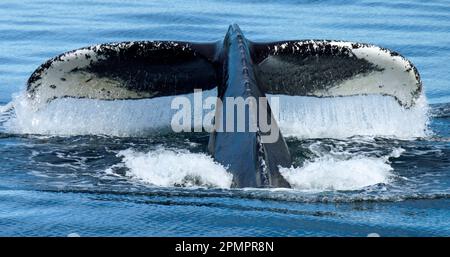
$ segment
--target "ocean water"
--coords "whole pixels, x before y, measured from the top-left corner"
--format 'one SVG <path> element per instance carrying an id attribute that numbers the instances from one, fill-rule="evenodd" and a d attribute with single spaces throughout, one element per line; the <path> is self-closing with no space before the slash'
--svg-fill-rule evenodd
<path id="1" fill-rule="evenodd" d="M 374 233 L 384 236 L 450 236 L 450 2 L 446 1 L 221 1 L 105 1 L 95 0 L 71 1 L 6 1 L 0 2 L 0 236 L 65 236 L 74 233 L 84 236 L 363 236 Z M 213 41 L 222 39 L 230 23 L 238 23 L 248 38 L 257 41 L 296 39 L 335 39 L 371 43 L 397 51 L 412 61 L 418 67 L 424 86 L 424 94 L 414 108 L 404 109 L 388 96 L 362 96 L 322 99 L 306 97 L 286 97 L 282 102 L 279 123 L 294 159 L 294 166 L 281 169 L 283 176 L 293 185 L 293 189 L 229 189 L 232 178 L 225 167 L 216 163 L 207 153 L 208 133 L 166 133 L 161 129 L 171 116 L 162 99 L 157 109 L 151 100 L 105 102 L 92 100 L 63 99 L 54 101 L 45 109 L 34 112 L 23 95 L 27 78 L 44 61 L 62 52 L 98 43 L 155 39 L 166 40 Z"/>

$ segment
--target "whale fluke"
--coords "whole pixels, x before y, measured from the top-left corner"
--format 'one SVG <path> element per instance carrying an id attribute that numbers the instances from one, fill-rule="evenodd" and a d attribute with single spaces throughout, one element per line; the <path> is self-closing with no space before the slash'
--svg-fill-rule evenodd
<path id="1" fill-rule="evenodd" d="M 105 100 L 153 98 L 193 93 L 195 89 L 209 90 L 217 87 L 218 99 L 233 98 L 266 98 L 266 94 L 276 94 L 321 97 L 341 97 L 355 95 L 381 94 L 393 97 L 405 108 L 412 108 L 421 94 L 422 86 L 419 73 L 412 63 L 397 53 L 374 45 L 341 41 L 321 40 L 300 40 L 269 42 L 254 42 L 247 40 L 237 25 L 231 25 L 224 40 L 210 43 L 199 43 L 172 41 L 142 41 L 104 44 L 83 48 L 65 53 L 49 60 L 38 68 L 28 80 L 27 91 L 28 98 L 40 108 L 45 108 L 45 104 L 59 98 L 88 98 Z M 290 187 L 289 183 L 282 177 L 278 170 L 280 166 L 286 167 L 292 165 L 289 151 L 268 103 L 257 103 L 255 111 L 247 110 L 243 118 L 247 120 L 257 120 L 256 131 L 221 131 L 217 126 L 227 124 L 226 115 L 237 111 L 233 108 L 218 107 L 214 121 L 216 128 L 210 135 L 209 150 L 214 159 L 227 167 L 233 175 L 233 187 Z M 268 140 L 260 124 L 261 119 L 268 120 L 275 138 Z M 264 113 L 266 117 L 260 118 L 258 113 Z M 238 115 L 233 115 L 235 124 Z"/>
<path id="2" fill-rule="evenodd" d="M 197 89 L 210 89 L 215 87 L 218 81 L 214 65 L 216 43 L 195 43 L 168 41 L 139 41 L 96 45 L 83 48 L 65 53 L 49 60 L 38 68 L 29 78 L 27 89 L 28 97 L 37 102 L 44 104 L 54 99 L 67 97 L 78 98 L 87 98 L 107 100 L 152 98 L 162 96 L 167 96 L 190 93 Z"/>
<path id="3" fill-rule="evenodd" d="M 402 105 L 406 107 L 412 107 L 423 89 L 418 71 L 412 63 L 398 53 L 374 45 L 341 41 L 321 40 L 305 40 L 303 41 L 287 41 L 268 43 L 252 43 L 251 49 L 261 87 L 265 93 L 292 95 L 326 97 L 377 94 L 388 95 L 393 97 Z"/>

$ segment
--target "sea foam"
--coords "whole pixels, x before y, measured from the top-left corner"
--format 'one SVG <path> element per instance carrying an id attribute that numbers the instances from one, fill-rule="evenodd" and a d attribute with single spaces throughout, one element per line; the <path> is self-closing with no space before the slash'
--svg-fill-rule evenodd
<path id="1" fill-rule="evenodd" d="M 404 150 L 400 148 L 395 148 L 390 155 L 379 157 L 372 157 L 355 154 L 348 156 L 344 154 L 336 156 L 329 153 L 324 154 L 312 160 L 306 160 L 301 167 L 280 168 L 280 172 L 285 179 L 289 182 L 294 189 L 309 191 L 351 190 L 356 190 L 381 183 L 386 184 L 390 183 L 395 177 L 392 166 L 390 165 L 389 158 L 398 158 Z"/>
<path id="2" fill-rule="evenodd" d="M 168 187 L 174 186 L 193 187 L 205 187 L 230 188 L 232 181 L 232 175 L 221 165 L 215 162 L 210 156 L 200 153 L 193 153 L 183 150 L 166 149 L 162 148 L 145 153 L 134 151 L 130 149 L 119 152 L 118 156 L 122 157 L 123 164 L 127 171 L 125 175 L 152 185 Z M 112 169 L 106 171 L 111 174 Z"/>

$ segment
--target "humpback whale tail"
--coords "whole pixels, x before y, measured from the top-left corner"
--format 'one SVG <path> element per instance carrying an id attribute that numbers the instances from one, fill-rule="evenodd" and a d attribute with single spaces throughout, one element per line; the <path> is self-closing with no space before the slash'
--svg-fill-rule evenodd
<path id="1" fill-rule="evenodd" d="M 267 94 L 274 94 L 325 97 L 378 94 L 394 97 L 400 105 L 406 108 L 412 107 L 420 95 L 422 87 L 418 72 L 411 62 L 395 52 L 373 45 L 341 41 L 319 40 L 298 40 L 271 42 L 254 42 L 247 40 L 237 25 L 231 25 L 223 41 L 208 43 L 199 43 L 172 41 L 144 41 L 102 44 L 67 52 L 49 60 L 38 68 L 28 80 L 27 95 L 37 108 L 44 108 L 46 104 L 57 98 L 86 98 L 107 100 L 155 98 L 193 93 L 195 89 L 209 90 L 217 87 L 219 99 L 249 98 L 264 99 Z M 236 132 L 236 123 L 227 119 L 228 114 L 236 114 L 237 110 L 226 105 L 217 105 L 215 119 L 216 128 L 210 135 L 209 150 L 215 160 L 226 166 L 233 175 L 233 186 L 238 187 L 289 187 L 288 183 L 279 173 L 278 166 L 290 166 L 292 160 L 268 102 L 255 102 L 254 109 L 247 107 L 243 119 L 256 121 L 256 130 L 250 130 L 246 127 L 244 132 Z M 268 121 L 274 138 L 270 139 L 260 125 L 261 120 Z M 219 130 L 219 126 L 232 127 L 231 131 Z M 264 118 L 259 117 L 259 113 L 264 113 Z M 232 115 L 236 120 L 238 115 Z"/>

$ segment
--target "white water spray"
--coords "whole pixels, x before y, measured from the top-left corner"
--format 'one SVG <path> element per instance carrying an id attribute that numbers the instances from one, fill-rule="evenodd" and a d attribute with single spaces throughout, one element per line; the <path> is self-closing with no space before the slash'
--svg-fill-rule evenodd
<path id="1" fill-rule="evenodd" d="M 126 175 L 152 185 L 169 187 L 172 186 L 195 187 L 202 186 L 207 187 L 230 188 L 232 181 L 232 175 L 221 165 L 217 163 L 209 155 L 198 153 L 191 153 L 187 151 L 179 150 L 173 150 L 161 148 L 147 153 L 137 152 L 129 149 L 119 152 L 118 156 L 122 157 L 124 166 L 128 169 Z M 112 173 L 111 169 L 106 172 Z"/>
<path id="2" fill-rule="evenodd" d="M 393 171 L 388 158 L 398 158 L 404 150 L 400 148 L 393 150 L 391 154 L 381 157 L 371 157 L 359 154 L 354 154 L 342 153 L 338 154 L 322 153 L 315 159 L 306 161 L 301 167 L 281 168 L 280 172 L 291 185 L 294 189 L 308 191 L 352 190 L 356 190 L 381 183 L 386 184 L 390 183 L 395 176 L 392 172 Z"/>
<path id="3" fill-rule="evenodd" d="M 328 98 L 276 95 L 279 99 L 279 113 L 275 115 L 283 135 L 304 138 L 344 138 L 358 135 L 403 138 L 423 137 L 427 135 L 428 107 L 424 96 L 419 98 L 416 105 L 408 109 L 402 108 L 394 98 L 387 96 L 374 95 Z M 6 131 L 14 133 L 42 134 L 53 135 L 75 135 L 98 134 L 117 136 L 132 136 L 164 131 L 170 131 L 171 120 L 176 111 L 170 108 L 173 97 L 162 97 L 153 99 L 108 101 L 87 99 L 76 99 L 68 98 L 54 100 L 42 109 L 35 110 L 32 104 L 24 95 L 15 98 L 10 105 L 14 106 L 14 113 L 4 125 Z M 216 90 L 203 91 L 203 99 L 216 95 Z M 203 110 L 203 117 L 212 110 Z M 193 93 L 186 97 L 193 99 Z"/>
<path id="4" fill-rule="evenodd" d="M 301 138 L 343 138 L 360 135 L 361 136 L 380 136 L 385 137 L 408 138 L 423 137 L 427 135 L 428 107 L 424 96 L 418 99 L 416 105 L 408 109 L 401 106 L 393 97 L 377 95 L 368 95 L 345 97 L 320 98 L 312 97 L 277 95 L 272 95 L 279 97 L 280 105 L 280 111 L 277 120 L 284 136 L 293 136 Z"/>

